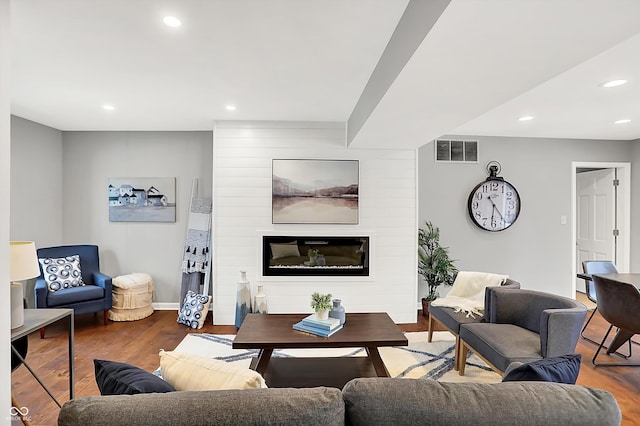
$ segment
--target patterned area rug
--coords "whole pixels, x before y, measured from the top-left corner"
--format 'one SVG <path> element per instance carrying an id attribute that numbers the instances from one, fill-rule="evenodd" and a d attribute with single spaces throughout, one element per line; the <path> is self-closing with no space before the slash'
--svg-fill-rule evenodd
<path id="1" fill-rule="evenodd" d="M 410 344 L 405 347 L 383 347 L 379 349 L 382 358 L 391 376 L 405 378 L 426 378 L 448 382 L 474 382 L 493 383 L 501 381 L 501 376 L 489 368 L 481 359 L 474 355 L 468 357 L 464 376 L 460 376 L 453 368 L 455 340 L 449 332 L 435 332 L 431 343 L 427 342 L 427 332 L 409 332 L 405 334 Z M 244 350 L 232 349 L 233 335 L 220 335 L 191 333 L 187 335 L 184 339 L 174 350 L 222 360 L 244 367 L 249 367 L 252 358 L 257 356 L 258 350 Z M 329 348 L 325 349 L 297 349 L 275 350 L 272 357 L 366 356 L 365 350 L 361 348 Z"/>

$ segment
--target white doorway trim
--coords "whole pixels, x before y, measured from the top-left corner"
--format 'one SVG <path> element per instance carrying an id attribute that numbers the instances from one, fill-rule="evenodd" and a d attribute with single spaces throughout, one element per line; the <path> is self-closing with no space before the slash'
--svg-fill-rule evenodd
<path id="1" fill-rule="evenodd" d="M 625 162 L 572 162 L 571 179 L 572 177 L 571 188 L 572 222 L 572 240 L 571 244 L 572 250 L 572 285 L 573 289 L 571 294 L 575 294 L 576 288 L 576 260 L 577 252 L 576 248 L 577 240 L 576 225 L 577 221 L 576 190 L 576 177 L 577 169 L 582 168 L 613 168 L 617 169 L 620 182 L 618 189 L 618 228 L 620 232 L 618 239 L 618 253 L 617 266 L 620 272 L 628 272 L 630 265 L 630 232 L 631 228 L 630 223 L 631 219 L 630 215 L 631 201 L 631 163 Z"/>

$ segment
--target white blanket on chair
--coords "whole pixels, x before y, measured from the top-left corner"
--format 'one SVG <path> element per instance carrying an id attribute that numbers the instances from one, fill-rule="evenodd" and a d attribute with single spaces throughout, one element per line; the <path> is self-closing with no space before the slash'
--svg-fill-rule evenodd
<path id="1" fill-rule="evenodd" d="M 474 315 L 482 315 L 484 310 L 485 288 L 491 286 L 500 286 L 509 276 L 482 272 L 460 271 L 457 275 L 452 287 L 446 297 L 439 298 L 430 303 L 434 306 L 441 306 L 454 308 L 456 312 L 466 312 L 468 317 L 476 318 Z"/>

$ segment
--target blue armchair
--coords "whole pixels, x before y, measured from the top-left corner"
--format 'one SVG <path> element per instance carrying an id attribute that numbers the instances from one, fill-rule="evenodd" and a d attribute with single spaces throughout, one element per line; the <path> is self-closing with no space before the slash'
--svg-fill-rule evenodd
<path id="1" fill-rule="evenodd" d="M 37 309 L 44 308 L 68 308 L 73 309 L 75 315 L 104 311 L 104 324 L 107 325 L 109 310 L 112 306 L 112 278 L 100 272 L 99 262 L 98 247 L 94 245 L 70 245 L 44 248 L 37 249 L 38 258 L 62 258 L 79 254 L 81 274 L 84 286 L 71 287 L 56 291 L 50 291 L 44 276 L 42 264 L 40 266 L 40 276 L 36 279 L 35 290 L 35 304 Z M 40 331 L 40 337 L 44 339 L 44 327 Z"/>

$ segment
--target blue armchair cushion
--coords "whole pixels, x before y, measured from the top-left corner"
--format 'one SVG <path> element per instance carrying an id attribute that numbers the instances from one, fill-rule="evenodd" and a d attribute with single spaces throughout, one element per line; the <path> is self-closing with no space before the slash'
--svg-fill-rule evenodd
<path id="1" fill-rule="evenodd" d="M 49 292 L 47 299 L 47 306 L 50 307 L 63 306 L 81 302 L 100 299 L 104 298 L 104 288 L 94 285 L 87 285 L 80 287 L 70 288 L 63 291 Z"/>
<path id="2" fill-rule="evenodd" d="M 570 384 L 575 384 L 579 373 L 581 362 L 581 354 L 563 355 L 562 356 L 547 358 L 536 361 L 525 363 L 515 368 L 509 370 L 503 379 L 503 382 L 512 381 L 540 381 Z"/>
<path id="3" fill-rule="evenodd" d="M 40 258 L 39 261 L 42 267 L 43 275 L 48 287 L 49 291 L 52 292 L 83 286 L 85 285 L 82 276 L 80 265 L 80 258 L 78 254 L 59 258 Z"/>
<path id="4" fill-rule="evenodd" d="M 167 382 L 151 373 L 137 367 L 124 363 L 104 360 L 94 359 L 95 374 L 96 382 L 100 391 L 101 395 L 119 395 L 126 394 L 128 395 L 146 393 L 163 393 L 175 391 L 175 388 Z"/>

